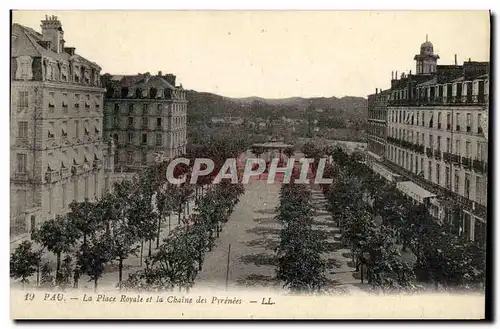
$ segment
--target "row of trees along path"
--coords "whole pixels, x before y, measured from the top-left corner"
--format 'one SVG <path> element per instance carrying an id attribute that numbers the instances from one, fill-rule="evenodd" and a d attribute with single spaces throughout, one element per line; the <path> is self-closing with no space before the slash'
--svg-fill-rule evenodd
<path id="1" fill-rule="evenodd" d="M 351 265 L 358 271 L 365 270 L 363 274 L 371 290 L 395 292 L 420 290 L 429 285 L 439 289 L 484 289 L 486 251 L 484 243 L 471 241 L 466 236 L 461 236 L 456 224 L 447 220 L 441 221 L 431 216 L 424 205 L 414 203 L 401 193 L 394 184 L 378 176 L 356 158 L 348 155 L 339 148 L 320 149 L 312 145 L 304 145 L 304 153 L 308 157 L 317 159 L 312 166 L 315 172 L 320 156 L 329 155 L 333 157 L 334 164 L 326 167 L 326 177 L 333 177 L 333 184 L 322 186 L 333 221 L 340 231 L 341 244 L 350 249 Z"/>
<path id="2" fill-rule="evenodd" d="M 210 185 L 211 177 L 201 178 L 195 187 L 189 184 L 173 185 L 167 183 L 165 172 L 167 162 L 156 167 L 145 170 L 132 179 L 115 184 L 113 192 L 94 202 L 72 203 L 68 213 L 47 221 L 32 233 L 32 241 L 27 240 L 20 243 L 10 256 L 10 277 L 24 285 L 29 284 L 44 288 L 77 289 L 81 280 L 92 281 L 95 291 L 99 282 L 108 271 L 107 282 L 121 288 L 145 289 L 154 290 L 171 289 L 175 286 L 189 288 L 192 284 L 198 270 L 202 268 L 205 251 L 210 251 L 218 235 L 244 190 L 242 185 L 223 181 L 217 185 Z M 185 174 L 189 183 L 191 168 L 178 166 L 174 174 L 177 178 Z M 134 267 L 129 261 L 137 256 L 140 262 Z M 190 199 L 194 199 L 195 211 L 190 213 Z M 55 255 L 55 272 L 50 260 L 50 254 Z M 124 274 L 130 274 L 125 281 Z"/>

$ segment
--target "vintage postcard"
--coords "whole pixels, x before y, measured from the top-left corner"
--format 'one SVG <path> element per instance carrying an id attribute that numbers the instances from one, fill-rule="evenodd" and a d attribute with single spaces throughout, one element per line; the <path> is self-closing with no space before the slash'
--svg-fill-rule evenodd
<path id="1" fill-rule="evenodd" d="M 11 318 L 17 319 L 486 319 L 487 265 L 486 246 L 492 243 L 488 226 L 489 151 L 490 67 L 490 12 L 484 11 L 11 11 L 10 195 L 10 238 Z"/>

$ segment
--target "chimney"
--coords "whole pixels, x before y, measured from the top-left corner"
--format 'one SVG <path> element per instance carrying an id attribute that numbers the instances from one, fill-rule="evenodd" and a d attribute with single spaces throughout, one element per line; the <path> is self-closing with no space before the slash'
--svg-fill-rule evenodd
<path id="1" fill-rule="evenodd" d="M 391 80 L 395 79 L 394 78 L 394 71 L 391 71 Z"/>
<path id="2" fill-rule="evenodd" d="M 158 71 L 158 76 L 162 76 L 162 71 Z"/>
<path id="3" fill-rule="evenodd" d="M 471 58 L 469 58 L 468 61 L 471 62 Z"/>
<path id="4" fill-rule="evenodd" d="M 64 34 L 61 23 L 55 15 L 50 17 L 46 16 L 45 19 L 41 21 L 42 37 L 42 41 L 51 41 L 51 48 L 54 52 L 59 53 L 63 52 L 63 43 L 64 45 L 63 34 Z"/>
<path id="5" fill-rule="evenodd" d="M 454 55 L 454 61 L 456 67 L 457 65 L 457 54 Z"/>
<path id="6" fill-rule="evenodd" d="M 410 70 L 409 73 L 410 77 L 412 73 L 412 70 Z"/>
<path id="7" fill-rule="evenodd" d="M 75 48 L 73 47 L 66 47 L 64 48 L 64 52 L 65 52 L 71 56 L 73 56 L 75 53 Z"/>
<path id="8" fill-rule="evenodd" d="M 376 88 L 376 94 L 378 94 L 378 88 Z"/>
<path id="9" fill-rule="evenodd" d="M 398 79 L 397 74 L 398 76 L 398 71 L 396 71 L 395 74 L 395 79 L 397 80 Z"/>

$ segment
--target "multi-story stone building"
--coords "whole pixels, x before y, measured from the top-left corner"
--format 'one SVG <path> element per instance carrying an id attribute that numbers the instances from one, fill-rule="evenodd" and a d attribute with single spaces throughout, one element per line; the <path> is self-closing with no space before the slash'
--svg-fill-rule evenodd
<path id="1" fill-rule="evenodd" d="M 380 91 L 380 93 L 377 87 L 376 93 L 368 96 L 368 120 L 367 137 L 368 141 L 367 146 L 367 162 L 372 159 L 381 160 L 385 154 L 385 150 L 387 139 L 386 133 L 387 129 L 387 106 L 390 96 L 390 90 Z"/>
<path id="2" fill-rule="evenodd" d="M 42 34 L 30 28 L 15 23 L 12 28 L 11 71 L 11 124 L 10 139 L 11 161 L 11 226 L 13 234 L 29 231 L 42 221 L 67 211 L 69 203 L 73 200 L 81 201 L 85 198 L 94 199 L 100 197 L 105 189 L 109 188 L 109 173 L 113 167 L 111 154 L 113 147 L 104 142 L 102 133 L 104 88 L 100 84 L 100 66 L 76 54 L 75 48 L 65 47 L 64 33 L 61 22 L 53 16 L 41 21 Z"/>
<path id="3" fill-rule="evenodd" d="M 448 220 L 453 223 L 461 234 L 471 239 L 484 241 L 486 227 L 488 172 L 488 142 L 487 138 L 489 99 L 489 62 L 473 62 L 469 60 L 461 65 L 448 65 L 437 65 L 438 56 L 433 53 L 433 45 L 427 41 L 421 46 L 421 53 L 415 57 L 417 69 L 417 75 L 402 75 L 398 80 L 397 75 L 391 81 L 390 96 L 387 106 L 387 141 L 384 158 L 377 166 L 381 166 L 391 171 L 398 187 L 417 201 L 427 203 L 431 214 L 439 220 Z"/>
<path id="4" fill-rule="evenodd" d="M 115 156 L 115 165 L 118 170 L 133 171 L 155 163 L 160 158 L 169 160 L 186 152 L 186 118 L 187 108 L 186 91 L 180 86 L 175 85 L 176 76 L 171 74 L 162 75 L 161 71 L 156 76 L 146 73 L 132 76 L 112 75 L 106 74 L 102 76 L 102 81 L 106 88 L 105 103 L 105 135 L 114 139 L 117 149 Z"/>

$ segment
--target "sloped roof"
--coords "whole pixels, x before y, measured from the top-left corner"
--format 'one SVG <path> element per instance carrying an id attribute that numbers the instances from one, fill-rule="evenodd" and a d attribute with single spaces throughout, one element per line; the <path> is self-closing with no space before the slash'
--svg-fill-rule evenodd
<path id="1" fill-rule="evenodd" d="M 42 35 L 31 28 L 15 23 L 12 28 L 12 33 L 17 37 L 15 42 L 13 42 L 12 49 L 12 56 L 15 57 L 21 56 L 42 57 L 48 57 L 62 61 L 69 61 L 71 60 L 89 65 L 99 69 L 101 69 L 99 65 L 86 59 L 82 56 L 75 54 L 72 56 L 65 52 L 58 53 L 53 51 L 50 49 L 46 49 L 37 42 L 42 41 Z"/>
<path id="2" fill-rule="evenodd" d="M 177 88 L 172 85 L 168 82 L 161 76 L 150 76 L 143 74 L 136 75 L 115 75 L 108 78 L 108 81 L 115 83 L 121 87 L 149 88 L 165 89 L 169 89 L 176 90 Z"/>
<path id="3" fill-rule="evenodd" d="M 437 79 L 438 78 L 434 77 L 432 79 L 425 81 L 419 84 L 417 84 L 417 87 L 428 86 L 433 85 L 437 83 Z"/>

